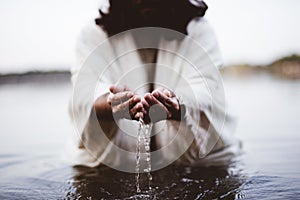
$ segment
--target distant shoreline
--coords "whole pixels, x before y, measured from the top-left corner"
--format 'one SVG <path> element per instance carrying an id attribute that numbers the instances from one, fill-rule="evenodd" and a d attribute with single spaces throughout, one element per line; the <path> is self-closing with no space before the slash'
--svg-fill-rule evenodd
<path id="1" fill-rule="evenodd" d="M 47 83 L 45 84 L 54 83 L 52 84 L 59 83 L 69 83 L 70 81 L 71 75 L 70 71 L 49 71 L 45 72 L 41 71 L 32 71 L 30 72 L 23 73 L 21 74 L 17 73 L 9 74 L 0 74 L 0 85 L 8 84 L 25 83 L 40 83 L 38 84 Z"/>
<path id="2" fill-rule="evenodd" d="M 227 66 L 221 69 L 221 74 L 228 76 L 234 76 L 241 77 L 249 75 L 253 75 L 261 73 L 268 73 L 275 76 L 286 79 L 290 79 L 299 80 L 300 78 L 300 56 L 296 55 L 292 55 L 287 57 L 282 58 L 274 62 L 269 65 L 264 66 L 238 65 Z M 49 84 L 50 83 L 70 83 L 71 76 L 71 72 L 67 70 L 61 71 L 54 70 L 56 71 L 31 71 L 23 73 L 0 74 L 0 85 L 6 84 L 27 83 L 38 83 L 40 84 L 45 83 Z"/>
<path id="3" fill-rule="evenodd" d="M 277 60 L 270 64 L 265 66 L 261 66 L 241 65 L 236 65 L 225 67 L 221 70 L 222 74 L 228 75 L 241 76 L 260 73 L 270 73 L 270 74 L 281 78 L 290 79 L 300 79 L 300 56 L 296 55 L 291 55 L 291 56 L 280 58 L 282 59 Z"/>

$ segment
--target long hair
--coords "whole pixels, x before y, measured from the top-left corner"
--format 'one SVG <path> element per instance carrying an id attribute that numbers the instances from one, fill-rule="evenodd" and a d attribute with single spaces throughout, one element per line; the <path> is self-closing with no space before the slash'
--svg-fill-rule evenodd
<path id="1" fill-rule="evenodd" d="M 131 0 L 110 0 L 110 9 L 108 15 L 99 10 L 100 15 L 99 18 L 95 19 L 96 24 L 100 26 L 111 36 L 130 29 L 145 27 L 160 27 L 174 30 L 182 33 L 187 35 L 187 26 L 191 19 L 195 17 L 200 17 L 204 16 L 206 11 L 208 7 L 203 1 L 199 1 L 197 6 L 193 5 L 189 0 L 151 0 L 145 1 L 155 6 L 156 13 L 150 16 L 151 20 L 145 20 Z"/>

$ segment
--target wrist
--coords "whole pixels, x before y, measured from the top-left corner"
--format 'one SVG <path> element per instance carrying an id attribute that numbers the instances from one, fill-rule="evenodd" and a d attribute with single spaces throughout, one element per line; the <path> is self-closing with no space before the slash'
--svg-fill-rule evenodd
<path id="1" fill-rule="evenodd" d="M 108 93 L 98 97 L 95 101 L 93 106 L 98 120 L 109 120 L 113 119 L 112 111 L 111 106 L 107 100 L 108 100 L 108 95 L 109 95 Z"/>

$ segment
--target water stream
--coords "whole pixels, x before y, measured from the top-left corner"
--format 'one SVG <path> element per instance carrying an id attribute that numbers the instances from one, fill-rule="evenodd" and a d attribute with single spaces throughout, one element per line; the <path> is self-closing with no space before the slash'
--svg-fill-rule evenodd
<path id="1" fill-rule="evenodd" d="M 140 147 L 141 133 L 143 126 L 143 122 L 141 118 L 139 121 L 139 128 L 137 137 L 137 141 L 136 156 L 136 178 L 135 176 L 136 180 L 136 192 L 139 193 L 141 192 L 140 187 L 139 181 L 140 173 L 139 175 L 140 169 Z"/>
<path id="2" fill-rule="evenodd" d="M 141 150 L 142 138 L 143 140 L 143 148 L 145 151 L 145 157 L 144 161 L 146 165 L 146 168 L 142 170 L 146 173 L 147 173 L 148 183 L 148 187 L 147 191 L 144 191 L 148 194 L 150 194 L 152 189 L 151 184 L 152 180 L 151 169 L 151 158 L 150 145 L 151 125 L 147 124 L 144 124 L 143 120 L 141 118 L 139 121 L 139 126 L 137 138 L 136 158 L 136 174 L 135 178 L 136 184 L 136 191 L 137 193 L 141 193 L 140 184 L 140 174 L 141 168 L 140 170 L 142 160 L 141 159 Z"/>

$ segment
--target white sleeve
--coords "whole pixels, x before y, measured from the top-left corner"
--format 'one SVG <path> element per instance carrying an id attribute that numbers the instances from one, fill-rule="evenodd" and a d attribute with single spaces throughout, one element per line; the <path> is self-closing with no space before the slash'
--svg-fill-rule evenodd
<path id="1" fill-rule="evenodd" d="M 225 105 L 224 92 L 220 75 L 218 69 L 222 64 L 222 60 L 217 41 L 213 31 L 206 19 L 202 18 L 196 18 L 188 25 L 188 33 L 189 39 L 183 41 L 178 51 L 180 59 L 176 58 L 170 61 L 172 68 L 157 68 L 158 82 L 173 89 L 178 97 L 182 108 L 185 110 L 182 122 L 179 122 L 170 120 L 166 122 L 165 134 L 160 135 L 161 146 L 169 145 L 163 142 L 172 140 L 173 145 L 165 153 L 165 157 L 170 159 L 186 149 L 185 153 L 181 156 L 179 161 L 190 164 L 195 164 L 203 162 L 212 152 L 222 149 L 230 145 L 233 140 L 231 133 L 233 124 L 230 117 L 226 114 Z"/>
<path id="2" fill-rule="evenodd" d="M 110 149 L 109 145 L 111 145 L 108 139 L 105 135 L 107 135 L 107 129 L 112 135 L 115 130 L 114 122 L 103 122 L 100 127 L 99 123 L 93 110 L 94 101 L 100 96 L 109 92 L 109 86 L 113 84 L 109 76 L 101 76 L 101 73 L 107 65 L 106 58 L 105 60 L 106 55 L 97 47 L 105 42 L 107 37 L 104 31 L 93 23 L 91 23 L 84 27 L 78 39 L 76 50 L 76 58 L 77 60 L 75 66 L 71 69 L 73 90 L 72 98 L 70 104 L 70 113 L 75 129 L 75 133 L 72 139 L 73 147 L 69 147 L 68 152 L 69 160 L 74 164 L 93 166 L 98 165 L 101 161 L 101 156 L 105 158 L 105 155 Z"/>

